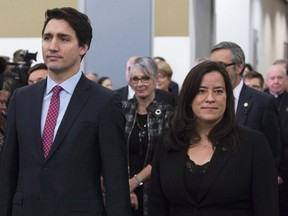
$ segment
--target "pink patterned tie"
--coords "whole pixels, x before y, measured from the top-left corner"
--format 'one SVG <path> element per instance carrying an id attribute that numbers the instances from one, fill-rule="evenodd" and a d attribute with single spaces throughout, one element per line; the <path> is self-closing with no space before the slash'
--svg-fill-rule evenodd
<path id="1" fill-rule="evenodd" d="M 50 150 L 53 140 L 54 135 L 54 131 L 58 114 L 60 102 L 59 95 L 60 91 L 62 91 L 62 87 L 57 85 L 57 86 L 54 87 L 52 96 L 50 102 L 49 108 L 44 127 L 42 138 L 43 149 L 45 158 L 46 158 Z"/>

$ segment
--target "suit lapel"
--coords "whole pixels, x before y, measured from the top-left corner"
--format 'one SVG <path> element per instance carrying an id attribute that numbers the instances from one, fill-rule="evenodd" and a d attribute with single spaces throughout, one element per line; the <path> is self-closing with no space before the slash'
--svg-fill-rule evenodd
<path id="1" fill-rule="evenodd" d="M 61 122 L 59 127 L 55 138 L 50 151 L 47 157 L 47 160 L 51 157 L 60 144 L 61 144 L 62 140 L 67 133 L 79 114 L 86 103 L 90 95 L 88 90 L 89 88 L 89 80 L 84 77 L 86 76 L 82 75 L 74 91 L 66 111 Z"/>
<path id="2" fill-rule="evenodd" d="M 252 96 L 248 88 L 244 83 L 243 86 L 239 96 L 238 107 L 237 105 L 236 116 L 238 121 L 240 125 L 245 125 L 245 122 L 248 114 L 253 104 L 252 103 Z"/>
<path id="3" fill-rule="evenodd" d="M 202 200 L 209 190 L 213 185 L 219 174 L 221 174 L 221 171 L 225 166 L 231 156 L 231 153 L 229 152 L 227 146 L 226 148 L 224 143 L 217 145 L 217 146 L 213 155 L 211 159 L 211 162 L 207 171 L 202 179 L 199 189 L 198 194 L 198 198 L 197 200 L 198 204 Z"/>
<path id="4" fill-rule="evenodd" d="M 30 131 L 36 131 L 36 133 L 33 133 L 35 142 L 31 142 L 36 144 L 36 149 L 38 153 L 41 157 L 41 160 L 44 160 L 44 156 L 43 151 L 41 133 L 41 118 L 42 108 L 43 98 L 44 92 L 46 88 L 47 81 L 44 81 L 39 84 L 40 85 L 34 86 L 36 87 L 34 91 L 34 92 L 31 93 L 31 97 L 30 104 L 31 112 L 32 129 L 34 129 Z"/>

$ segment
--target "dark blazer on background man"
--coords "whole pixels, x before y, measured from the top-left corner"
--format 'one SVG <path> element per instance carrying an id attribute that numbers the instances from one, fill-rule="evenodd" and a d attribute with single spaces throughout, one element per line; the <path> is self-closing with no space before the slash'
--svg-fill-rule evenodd
<path id="1" fill-rule="evenodd" d="M 130 203 L 127 168 L 127 154 L 125 137 L 124 133 L 125 119 L 122 113 L 119 95 L 89 80 L 82 75 L 75 89 L 60 125 L 48 156 L 44 158 L 42 149 L 40 125 L 43 96 L 46 86 L 46 80 L 33 85 L 22 88 L 16 90 L 9 105 L 7 138 L 2 157 L 2 166 L 0 172 L 0 216 L 56 216 L 89 215 L 102 216 L 106 215 L 120 216 L 129 215 L 130 209 Z M 100 180 L 102 172 L 104 176 L 106 199 L 106 214 L 103 202 Z"/>
<path id="2" fill-rule="evenodd" d="M 285 190 L 288 190 L 288 93 L 286 92 L 284 92 L 281 98 L 281 100 L 278 107 L 280 122 L 280 126 L 282 137 L 281 135 L 282 141 L 282 149 L 281 153 L 282 153 L 281 161 L 282 165 L 280 165 L 281 176 L 284 177 L 284 182 L 286 186 L 287 189 Z"/>
<path id="3" fill-rule="evenodd" d="M 174 150 L 166 151 L 164 142 L 162 148 L 157 150 L 154 158 L 150 186 L 150 204 L 149 215 L 152 216 L 200 216 L 198 215 L 212 216 L 278 216 L 278 192 L 276 167 L 266 139 L 261 133 L 247 128 L 241 127 L 240 134 L 240 145 L 236 153 L 231 152 L 228 145 L 231 141 L 226 138 L 218 143 L 207 169 L 205 173 L 201 175 L 201 180 L 196 198 L 191 195 L 186 188 L 184 177 L 187 157 L 188 145 L 178 151 Z"/>
<path id="4" fill-rule="evenodd" d="M 155 92 L 155 99 L 159 101 L 163 102 L 172 106 L 173 107 L 175 107 L 177 103 L 177 99 L 175 95 L 169 92 L 164 91 L 159 89 L 156 89 Z M 128 86 L 125 86 L 120 88 L 114 91 L 116 91 L 121 96 L 122 100 L 127 100 L 128 98 Z"/>
<path id="5" fill-rule="evenodd" d="M 275 159 L 276 164 L 279 164 L 281 151 L 281 136 L 279 119 L 278 115 L 278 111 L 276 107 L 273 102 L 273 97 L 270 95 L 259 91 L 249 87 L 247 85 L 243 84 L 242 90 L 241 90 L 239 98 L 238 105 L 236 112 L 236 116 L 240 124 L 248 127 L 262 132 L 266 137 L 270 146 L 273 155 Z"/>

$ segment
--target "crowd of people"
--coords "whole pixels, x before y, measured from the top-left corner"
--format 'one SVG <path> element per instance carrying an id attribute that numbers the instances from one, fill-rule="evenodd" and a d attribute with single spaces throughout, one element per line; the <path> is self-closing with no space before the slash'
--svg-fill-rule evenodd
<path id="1" fill-rule="evenodd" d="M 27 85 L 11 89 L 7 80 L 1 75 L 0 107 L 0 216 L 42 215 L 49 216 L 61 215 L 154 216 L 184 216 L 188 215 L 225 216 L 288 216 L 288 61 L 283 59 L 275 61 L 267 70 L 265 78 L 249 64 L 245 62 L 245 54 L 238 44 L 228 41 L 221 42 L 212 47 L 209 58 L 198 58 L 196 64 L 187 74 L 180 91 L 178 84 L 173 81 L 173 70 L 165 58 L 134 55 L 127 59 L 126 74 L 127 85 L 117 89 L 113 89 L 111 78 L 104 76 L 99 78 L 98 74 L 91 72 L 83 73 L 80 69 L 80 63 L 89 49 L 92 37 L 92 29 L 88 16 L 70 7 L 47 9 L 42 32 L 42 50 L 44 62 L 36 64 L 27 71 Z M 1 65 L 1 74 L 6 73 L 7 68 Z"/>

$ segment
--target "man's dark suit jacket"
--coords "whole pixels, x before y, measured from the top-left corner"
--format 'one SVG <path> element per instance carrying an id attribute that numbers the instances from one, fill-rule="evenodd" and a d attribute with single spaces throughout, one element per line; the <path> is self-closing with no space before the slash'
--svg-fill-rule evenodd
<path id="1" fill-rule="evenodd" d="M 162 149 L 159 148 L 155 153 L 151 178 L 150 183 L 150 203 L 149 216 L 198 216 L 202 215 L 209 216 L 278 216 L 278 195 L 277 176 L 275 163 L 266 139 L 262 133 L 243 127 L 240 131 L 240 144 L 237 152 L 229 152 L 231 140 L 225 138 L 218 143 L 211 160 L 205 173 L 201 175 L 201 179 L 195 198 L 186 188 L 187 180 L 185 183 L 184 173 L 187 157 L 188 145 L 179 151 L 171 150 L 166 150 L 162 144 Z"/>
<path id="2" fill-rule="evenodd" d="M 155 92 L 155 99 L 164 103 L 171 105 L 173 107 L 175 107 L 177 104 L 177 98 L 171 93 L 158 89 L 156 89 Z M 115 91 L 121 95 L 122 100 L 127 100 L 128 98 L 128 86 L 125 86 L 116 90 Z"/>
<path id="3" fill-rule="evenodd" d="M 276 164 L 279 164 L 281 151 L 281 136 L 279 119 L 278 115 L 278 111 L 276 107 L 273 102 L 273 97 L 270 95 L 259 91 L 249 87 L 247 85 L 243 84 L 242 90 L 241 90 L 236 113 L 237 119 L 240 124 L 248 127 L 262 132 L 266 137 L 270 146 L 273 155 L 275 159 Z"/>
<path id="4" fill-rule="evenodd" d="M 125 137 L 124 133 L 125 119 L 122 113 L 119 95 L 89 80 L 83 74 L 75 89 L 61 123 L 49 154 L 45 160 L 43 155 L 40 126 L 43 96 L 46 85 L 46 80 L 39 83 L 16 90 L 9 105 L 7 138 L 5 143 L 0 174 L 0 216 L 55 216 L 90 215 L 101 216 L 106 215 L 103 202 L 100 180 L 100 176 L 103 172 L 106 194 L 106 211 L 109 216 L 123 216 L 129 215 L 130 205 L 127 166 L 127 154 Z"/>

